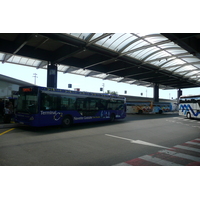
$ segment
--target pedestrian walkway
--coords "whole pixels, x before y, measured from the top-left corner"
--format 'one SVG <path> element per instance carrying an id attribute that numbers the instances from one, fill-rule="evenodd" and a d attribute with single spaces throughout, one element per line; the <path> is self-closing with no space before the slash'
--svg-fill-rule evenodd
<path id="1" fill-rule="evenodd" d="M 3 119 L 2 118 L 1 116 L 0 121 L 0 129 L 3 128 L 13 128 L 19 126 L 19 124 L 17 124 L 13 121 L 10 122 L 12 123 L 4 123 Z"/>
<path id="2" fill-rule="evenodd" d="M 181 145 L 177 145 L 169 149 L 161 150 L 154 154 L 146 155 L 124 162 L 120 163 L 114 166 L 200 166 L 200 138 L 196 138 L 196 139 L 187 142 Z"/>

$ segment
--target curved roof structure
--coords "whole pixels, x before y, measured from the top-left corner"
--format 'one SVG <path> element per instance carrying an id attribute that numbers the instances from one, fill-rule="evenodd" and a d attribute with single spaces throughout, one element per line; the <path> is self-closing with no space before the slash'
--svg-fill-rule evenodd
<path id="1" fill-rule="evenodd" d="M 3 63 L 11 63 L 46 69 L 49 62 L 57 64 L 59 72 L 76 74 L 84 76 L 97 78 L 132 84 L 147 86 L 152 87 L 156 82 L 163 89 L 200 87 L 200 58 L 199 53 L 193 44 L 194 40 L 199 42 L 200 34 L 163 34 L 157 33 L 153 34 L 133 33 L 72 33 L 52 34 L 48 33 L 30 34 L 13 34 L 0 34 L 0 61 Z M 192 43 L 190 42 L 192 38 Z"/>

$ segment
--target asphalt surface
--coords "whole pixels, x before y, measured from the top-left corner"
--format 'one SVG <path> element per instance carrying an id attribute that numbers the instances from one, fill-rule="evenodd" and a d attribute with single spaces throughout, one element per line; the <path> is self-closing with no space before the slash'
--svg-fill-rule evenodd
<path id="1" fill-rule="evenodd" d="M 3 166 L 102 166 L 125 165 L 155 165 L 156 161 L 160 165 L 170 165 L 169 162 L 159 162 L 158 158 L 154 163 L 155 158 L 144 164 L 140 162 L 129 162 L 129 161 L 140 158 L 144 159 L 149 158 L 149 155 L 157 155 L 159 151 L 174 148 L 178 145 L 180 146 L 186 142 L 200 138 L 200 120 L 188 120 L 175 114 L 170 114 L 166 115 L 129 115 L 123 120 L 118 120 L 112 123 L 105 122 L 81 124 L 74 125 L 70 128 L 52 127 L 34 128 L 23 126 L 17 126 L 1 127 L 0 132 L 0 165 Z M 195 163 L 190 160 L 187 162 L 179 162 L 183 165 L 198 165 L 199 154 L 198 150 L 194 152 L 189 151 L 190 155 L 196 159 Z M 177 163 L 174 157 L 171 163 Z M 184 156 L 188 153 L 184 151 Z"/>

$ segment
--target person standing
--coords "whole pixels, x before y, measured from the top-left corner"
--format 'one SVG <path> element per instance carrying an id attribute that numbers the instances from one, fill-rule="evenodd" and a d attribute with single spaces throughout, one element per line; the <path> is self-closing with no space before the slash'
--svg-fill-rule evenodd
<path id="1" fill-rule="evenodd" d="M 6 105 L 4 109 L 4 123 L 10 123 L 11 121 L 11 112 L 9 108 L 9 105 Z"/>
<path id="2" fill-rule="evenodd" d="M 2 99 L 0 99 L 0 122 L 3 118 L 4 114 L 4 104 Z"/>

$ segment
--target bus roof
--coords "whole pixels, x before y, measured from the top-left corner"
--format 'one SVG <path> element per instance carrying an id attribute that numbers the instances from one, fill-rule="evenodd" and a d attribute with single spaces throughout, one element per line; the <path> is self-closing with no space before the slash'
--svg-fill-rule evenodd
<path id="1" fill-rule="evenodd" d="M 38 88 L 39 90 L 59 93 L 66 93 L 70 94 L 79 95 L 90 96 L 96 98 L 94 97 L 114 98 L 123 99 L 124 101 L 125 97 L 122 97 L 118 95 L 109 94 L 101 93 L 97 93 L 82 91 L 76 91 L 72 90 L 60 89 L 47 87 L 35 86 L 28 86 L 26 87 L 24 86 L 19 88 Z"/>
<path id="2" fill-rule="evenodd" d="M 189 98 L 196 97 L 200 97 L 200 93 L 199 95 L 190 95 L 180 96 L 180 98 Z"/>

